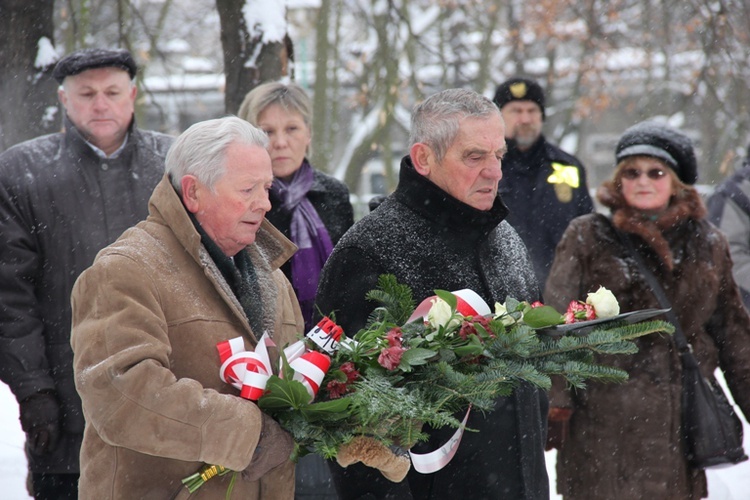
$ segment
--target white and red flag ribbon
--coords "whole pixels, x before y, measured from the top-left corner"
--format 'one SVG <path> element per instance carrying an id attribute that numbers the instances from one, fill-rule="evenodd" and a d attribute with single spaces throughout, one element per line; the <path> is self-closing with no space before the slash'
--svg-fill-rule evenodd
<path id="1" fill-rule="evenodd" d="M 487 316 L 493 313 L 485 301 L 475 292 L 469 289 L 464 289 L 451 292 L 457 298 L 457 304 L 456 311 L 465 316 Z M 439 298 L 435 295 L 426 298 L 417 306 L 407 322 L 408 323 L 420 318 L 426 318 L 435 300 Z"/>
<path id="2" fill-rule="evenodd" d="M 263 395 L 268 378 L 272 375 L 272 367 L 268 353 L 267 348 L 275 346 L 268 334 L 264 333 L 254 351 L 245 351 L 243 337 L 237 337 L 217 344 L 217 349 L 221 360 L 220 376 L 223 381 L 232 385 L 240 390 L 240 397 L 256 401 Z"/>
<path id="3" fill-rule="evenodd" d="M 471 409 L 470 407 L 466 413 L 464 418 L 459 427 L 449 440 L 442 446 L 436 450 L 425 454 L 419 454 L 409 451 L 412 464 L 415 470 L 423 474 L 428 474 L 436 472 L 445 467 L 452 459 L 456 453 L 460 444 Z"/>
<path id="4" fill-rule="evenodd" d="M 239 389 L 241 397 L 256 401 L 263 395 L 268 380 L 273 373 L 267 347 L 276 347 L 268 334 L 264 333 L 254 351 L 245 351 L 243 337 L 238 337 L 218 343 L 217 348 L 221 362 L 220 375 L 221 379 Z M 323 353 L 308 349 L 304 341 L 298 341 L 284 349 L 284 354 L 290 367 L 296 372 L 293 379 L 302 383 L 313 400 L 331 364 L 330 357 Z M 326 316 L 305 335 L 321 349 L 332 355 L 338 347 L 343 330 Z"/>
<path id="5" fill-rule="evenodd" d="M 333 355 L 338 348 L 339 342 L 343 333 L 343 329 L 327 317 L 325 317 L 305 335 L 306 337 L 312 341 L 324 351 L 331 355 Z"/>

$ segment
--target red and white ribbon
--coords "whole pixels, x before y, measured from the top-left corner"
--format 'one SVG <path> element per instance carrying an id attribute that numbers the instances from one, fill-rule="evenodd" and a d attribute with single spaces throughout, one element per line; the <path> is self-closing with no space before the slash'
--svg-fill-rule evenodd
<path id="1" fill-rule="evenodd" d="M 239 389 L 241 397 L 256 401 L 263 395 L 268 380 L 273 373 L 267 348 L 276 346 L 265 332 L 253 353 L 245 350 L 243 337 L 237 337 L 217 344 L 221 364 L 220 373 L 221 379 Z M 293 379 L 302 383 L 313 400 L 330 366 L 331 362 L 329 355 L 308 349 L 304 341 L 298 341 L 284 349 L 284 354 L 290 366 L 295 372 Z M 338 348 L 343 330 L 326 316 L 305 336 L 322 349 L 331 354 Z"/>
<path id="2" fill-rule="evenodd" d="M 442 446 L 436 450 L 425 454 L 419 454 L 409 451 L 413 467 L 418 472 L 424 474 L 428 474 L 436 472 L 444 468 L 452 459 L 456 453 L 462 438 L 471 409 L 469 408 L 460 426 L 449 440 Z"/>
<path id="3" fill-rule="evenodd" d="M 293 379 L 299 381 L 304 385 L 311 397 L 311 400 L 315 398 L 325 375 L 330 367 L 331 361 L 329 357 L 322 353 L 314 351 L 307 351 L 300 356 L 294 359 L 288 360 L 290 366 L 295 372 Z"/>
<path id="4" fill-rule="evenodd" d="M 331 355 L 333 355 L 338 348 L 339 342 L 343 333 L 343 329 L 327 317 L 325 317 L 305 335 L 308 338 L 324 351 Z"/>
<path id="5" fill-rule="evenodd" d="M 465 316 L 487 316 L 493 313 L 485 301 L 475 292 L 469 289 L 463 289 L 461 290 L 450 292 L 456 297 L 457 303 L 456 311 Z M 439 297 L 432 296 L 423 300 L 415 309 L 411 316 L 407 321 L 408 323 L 421 318 L 426 318 L 428 313 L 433 305 L 433 301 Z"/>
<path id="6" fill-rule="evenodd" d="M 267 381 L 272 374 L 272 367 L 268 353 L 267 348 L 275 345 L 267 333 L 263 334 L 254 352 L 244 350 L 244 338 L 239 337 L 218 343 L 217 348 L 222 364 L 220 370 L 220 376 L 223 381 L 232 385 L 240 390 L 240 396 L 246 399 L 257 401 L 264 393 Z"/>

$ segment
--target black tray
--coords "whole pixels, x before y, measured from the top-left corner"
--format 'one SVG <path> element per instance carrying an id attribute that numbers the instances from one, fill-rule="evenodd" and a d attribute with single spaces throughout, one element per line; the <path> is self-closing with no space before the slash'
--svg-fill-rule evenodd
<path id="1" fill-rule="evenodd" d="M 646 309 L 620 314 L 616 316 L 606 318 L 602 318 L 586 321 L 582 321 L 569 324 L 564 324 L 537 330 L 539 333 L 554 337 L 560 337 L 566 334 L 579 335 L 584 335 L 595 329 L 596 326 L 606 323 L 620 321 L 630 324 L 639 322 L 668 312 L 671 309 Z"/>

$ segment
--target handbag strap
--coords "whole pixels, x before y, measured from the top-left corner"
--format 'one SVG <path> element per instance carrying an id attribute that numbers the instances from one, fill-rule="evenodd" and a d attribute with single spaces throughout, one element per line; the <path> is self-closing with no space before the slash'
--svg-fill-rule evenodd
<path id="1" fill-rule="evenodd" d="M 641 255 L 636 249 L 630 236 L 616 228 L 610 219 L 608 219 L 612 225 L 613 229 L 625 248 L 634 259 L 638 266 L 641 273 L 647 282 L 662 308 L 667 309 L 666 316 L 675 328 L 673 337 L 679 353 L 684 364 L 697 369 L 697 361 L 692 354 L 692 348 L 688 342 L 669 300 L 663 288 L 655 276 L 646 265 Z"/>

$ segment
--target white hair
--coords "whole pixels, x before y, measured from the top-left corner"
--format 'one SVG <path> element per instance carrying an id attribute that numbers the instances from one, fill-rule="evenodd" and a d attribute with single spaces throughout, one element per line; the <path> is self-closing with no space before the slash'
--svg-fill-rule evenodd
<path id="1" fill-rule="evenodd" d="M 468 117 L 473 118 L 488 118 L 494 115 L 501 116 L 498 108 L 491 100 L 471 90 L 465 89 L 448 89 L 432 95 L 414 108 L 411 120 L 410 141 L 410 146 L 419 143 L 423 143 L 430 147 L 434 153 L 438 162 L 442 160 L 458 134 L 461 120 Z"/>
<path id="2" fill-rule="evenodd" d="M 236 143 L 264 148 L 268 147 L 268 137 L 264 132 L 246 121 L 234 116 L 226 117 L 199 122 L 191 126 L 178 137 L 169 150 L 165 162 L 165 170 L 177 192 L 181 194 L 181 180 L 186 175 L 193 175 L 203 184 L 212 189 L 217 181 L 225 174 L 226 168 L 225 162 L 227 149 L 232 144 Z"/>

